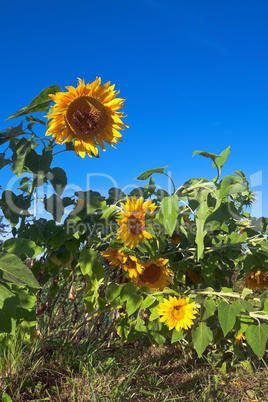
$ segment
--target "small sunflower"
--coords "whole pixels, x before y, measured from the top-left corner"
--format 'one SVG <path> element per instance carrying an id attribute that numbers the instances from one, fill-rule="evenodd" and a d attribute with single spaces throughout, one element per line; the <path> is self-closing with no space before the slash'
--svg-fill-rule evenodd
<path id="1" fill-rule="evenodd" d="M 200 283 L 201 283 L 201 279 L 199 274 L 195 271 L 192 271 L 189 267 L 186 271 L 186 275 L 189 277 L 192 282 L 197 284 Z"/>
<path id="2" fill-rule="evenodd" d="M 249 271 L 245 280 L 245 284 L 247 288 L 252 289 L 259 288 L 261 289 L 265 287 L 268 287 L 268 273 L 263 272 L 259 271 L 252 270 L 250 271 Z"/>
<path id="3" fill-rule="evenodd" d="M 181 241 L 182 241 L 180 236 L 177 234 L 176 234 L 174 238 L 171 239 L 173 240 L 171 240 L 173 244 L 177 244 L 177 245 L 181 243 Z"/>
<path id="4" fill-rule="evenodd" d="M 126 272 L 128 272 L 130 278 L 136 278 L 143 270 L 144 269 L 141 262 L 134 256 L 123 253 L 123 251 L 114 249 L 110 247 L 107 251 L 101 252 L 101 255 L 108 259 L 110 265 L 116 266 L 120 265 Z"/>
<path id="5" fill-rule="evenodd" d="M 243 340 L 247 339 L 246 338 L 244 334 L 242 333 L 240 334 L 234 338 L 233 342 L 238 345 L 242 346 Z"/>
<path id="6" fill-rule="evenodd" d="M 47 117 L 51 119 L 46 135 L 51 135 L 56 138 L 56 144 L 62 144 L 74 139 L 75 152 L 79 155 L 84 158 L 85 154 L 97 156 L 98 152 L 97 145 L 105 152 L 105 147 L 103 141 L 114 147 L 114 144 L 121 140 L 121 133 L 117 130 L 122 130 L 128 127 L 120 119 L 124 117 L 122 112 L 118 112 L 124 105 L 124 99 L 116 98 L 119 92 L 114 90 L 114 85 L 110 86 L 110 81 L 101 86 L 101 79 L 97 77 L 93 83 L 85 85 L 84 81 L 80 79 L 77 88 L 70 86 L 65 87 L 69 92 L 59 92 L 50 96 L 56 104 L 51 107 L 51 111 Z"/>
<path id="7" fill-rule="evenodd" d="M 133 281 L 135 285 L 140 287 L 144 286 L 148 286 L 154 291 L 158 291 L 163 289 L 171 283 L 173 271 L 169 269 L 165 266 L 169 260 L 167 259 L 160 258 L 155 261 L 151 260 L 143 264 L 143 269 L 142 273 L 137 276 Z"/>
<path id="8" fill-rule="evenodd" d="M 179 296 L 179 298 L 169 296 L 169 300 L 165 299 L 163 303 L 160 303 L 160 309 L 156 312 L 161 316 L 160 321 L 163 322 L 165 321 L 165 325 L 168 325 L 170 330 L 174 328 L 178 331 L 183 328 L 186 329 L 190 328 L 193 324 L 192 318 L 193 319 L 197 318 L 194 316 L 198 313 L 192 309 L 195 303 L 188 304 L 189 302 L 189 298 L 186 299 Z"/>
<path id="9" fill-rule="evenodd" d="M 250 221 L 246 220 L 244 220 L 241 222 L 242 226 L 240 227 L 239 228 L 239 233 L 242 234 L 244 233 L 245 228 L 251 227 L 249 226 L 251 225 Z"/>
<path id="10" fill-rule="evenodd" d="M 156 205 L 150 200 L 143 202 L 143 198 L 141 197 L 137 200 L 135 195 L 132 199 L 127 199 L 127 201 L 122 205 L 125 212 L 120 212 L 116 215 L 120 216 L 117 220 L 119 227 L 117 233 L 117 237 L 121 239 L 124 242 L 125 246 L 129 246 L 131 248 L 135 248 L 140 241 L 144 239 L 151 239 L 152 237 L 145 229 L 145 216 L 147 211 L 153 212 L 156 208 Z"/>
<path id="11" fill-rule="evenodd" d="M 107 250 L 99 253 L 102 255 L 102 256 L 109 260 L 109 264 L 115 266 L 121 265 L 125 263 L 127 259 L 128 256 L 124 254 L 121 250 L 119 250 L 115 249 L 111 247 Z"/>
<path id="12" fill-rule="evenodd" d="M 137 278 L 139 274 L 141 274 L 144 268 L 143 267 L 142 263 L 136 257 L 129 255 L 127 255 L 127 259 L 126 260 L 121 266 L 126 272 L 128 272 L 130 278 Z"/>

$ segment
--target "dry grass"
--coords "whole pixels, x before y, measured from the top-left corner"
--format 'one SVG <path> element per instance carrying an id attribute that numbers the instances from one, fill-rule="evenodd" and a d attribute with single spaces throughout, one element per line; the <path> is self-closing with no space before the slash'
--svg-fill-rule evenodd
<path id="1" fill-rule="evenodd" d="M 115 343 L 111 348 L 104 345 L 98 349 L 93 345 L 75 345 L 60 356 L 52 345 L 43 345 L 30 359 L 23 351 L 16 368 L 13 364 L 12 372 L 8 367 L 2 368 L 2 391 L 6 391 L 13 401 L 23 402 L 30 401 L 50 401 L 54 402 L 83 401 L 135 401 L 139 402 L 152 401 L 236 401 L 268 401 L 268 374 L 264 361 L 231 368 L 224 373 L 212 366 L 208 359 L 198 359 L 195 353 L 174 345 L 164 346 L 150 346 L 140 340 L 134 344 L 121 346 Z"/>

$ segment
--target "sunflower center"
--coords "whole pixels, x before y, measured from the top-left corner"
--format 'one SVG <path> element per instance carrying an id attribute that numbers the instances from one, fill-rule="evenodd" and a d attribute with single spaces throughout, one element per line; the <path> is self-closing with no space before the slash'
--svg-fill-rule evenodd
<path id="1" fill-rule="evenodd" d="M 180 306 L 175 306 L 172 311 L 172 313 L 173 317 L 179 320 L 183 319 L 185 315 L 185 309 Z"/>
<path id="2" fill-rule="evenodd" d="M 140 279 L 144 282 L 154 283 L 158 281 L 161 275 L 161 268 L 155 264 L 152 264 L 150 265 L 144 269 L 143 273 L 140 275 Z"/>
<path id="3" fill-rule="evenodd" d="M 125 263 L 125 266 L 129 269 L 136 269 L 136 265 L 135 261 L 134 261 L 130 258 L 128 257 Z"/>
<path id="4" fill-rule="evenodd" d="M 143 221 L 140 217 L 140 216 L 134 214 L 130 214 L 132 215 L 128 218 L 128 230 L 131 234 L 135 234 L 138 235 L 142 234 L 144 229 L 144 225 Z"/>
<path id="5" fill-rule="evenodd" d="M 66 112 L 65 119 L 68 128 L 76 137 L 84 139 L 95 136 L 97 134 L 105 127 L 107 118 L 105 106 L 95 98 L 88 96 L 81 96 L 72 101 L 69 105 Z"/>

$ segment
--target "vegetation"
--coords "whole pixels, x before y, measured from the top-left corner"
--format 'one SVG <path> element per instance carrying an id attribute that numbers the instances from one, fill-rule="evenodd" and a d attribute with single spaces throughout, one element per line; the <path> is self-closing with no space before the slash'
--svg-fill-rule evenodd
<path id="1" fill-rule="evenodd" d="M 98 147 L 104 149 L 103 141 L 111 145 L 122 139 L 119 131 L 128 127 L 121 122 L 123 101 L 108 83 L 102 86 L 98 78 L 94 83 L 85 85 L 81 79 L 77 88 L 67 87 L 68 92 L 60 92 L 57 86 L 46 88 L 27 106 L 9 118 L 26 116 L 27 126 L 10 127 L 0 134 L 0 145 L 8 143 L 8 148 L 1 155 L 1 168 L 9 167 L 20 180 L 18 189 L 3 191 L 1 201 L 2 212 L 12 226 L 13 237 L 1 243 L 0 260 L 0 340 L 2 347 L 0 359 L 2 396 L 3 401 L 16 400 L 155 400 L 226 400 L 232 398 L 236 400 L 251 400 L 265 398 L 268 328 L 268 303 L 267 299 L 268 273 L 267 243 L 268 219 L 251 217 L 247 209 L 255 199 L 243 171 L 221 178 L 221 171 L 230 153 L 230 146 L 219 155 L 202 151 L 193 153 L 211 159 L 215 173 L 215 179 L 193 178 L 178 188 L 170 178 L 173 189 L 171 194 L 157 186 L 154 179 L 158 174 L 167 175 L 163 167 L 143 172 L 137 179 L 149 182 L 126 195 L 119 188 L 110 188 L 108 198 L 92 190 L 78 191 L 71 197 L 63 196 L 67 181 L 66 171 L 52 164 L 59 152 L 76 152 L 79 157 L 98 156 Z M 46 137 L 41 137 L 33 131 L 34 125 L 47 125 Z M 37 208 L 41 201 L 50 220 L 38 216 Z M 49 111 L 47 123 L 30 113 Z M 50 186 L 52 194 L 47 193 L 39 199 L 39 188 L 46 190 Z M 246 384 L 243 378 L 246 372 L 250 380 Z M 53 98 L 55 105 L 48 109 Z"/>

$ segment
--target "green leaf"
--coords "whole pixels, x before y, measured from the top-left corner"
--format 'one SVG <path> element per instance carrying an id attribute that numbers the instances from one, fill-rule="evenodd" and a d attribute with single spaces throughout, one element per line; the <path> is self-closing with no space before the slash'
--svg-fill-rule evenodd
<path id="1" fill-rule="evenodd" d="M 98 261 L 96 259 L 93 265 L 92 272 L 92 277 L 96 278 L 97 280 L 101 280 L 103 277 L 104 279 L 105 273 L 101 263 Z"/>
<path id="2" fill-rule="evenodd" d="M 14 297 L 14 293 L 0 282 L 0 309 L 2 309 L 4 305 L 4 303 L 7 298 Z"/>
<path id="3" fill-rule="evenodd" d="M 183 339 L 185 335 L 185 333 L 182 329 L 179 331 L 177 331 L 174 327 L 172 334 L 171 342 L 172 344 L 179 341 Z"/>
<path id="4" fill-rule="evenodd" d="M 0 169 L 1 169 L 7 165 L 12 163 L 11 162 L 9 159 L 5 159 L 3 155 L 0 155 Z"/>
<path id="5" fill-rule="evenodd" d="M 209 298 L 206 298 L 202 304 L 204 309 L 204 312 L 202 316 L 202 320 L 205 320 L 213 315 L 216 309 L 216 304 L 214 300 Z"/>
<path id="6" fill-rule="evenodd" d="M 219 321 L 225 337 L 229 331 L 234 327 L 237 315 L 240 313 L 241 309 L 241 305 L 239 301 L 237 301 L 233 302 L 235 303 L 229 304 L 223 300 L 220 300 L 218 304 L 218 311 Z"/>
<path id="7" fill-rule="evenodd" d="M 143 180 L 145 180 L 151 176 L 152 174 L 157 173 L 162 173 L 162 174 L 164 173 L 164 169 L 168 167 L 169 166 L 164 166 L 166 167 L 159 168 L 148 170 L 139 176 L 134 179 Z"/>
<path id="8" fill-rule="evenodd" d="M 84 200 L 87 206 L 87 210 L 86 211 L 87 213 L 96 211 L 98 209 L 102 209 L 103 207 L 103 205 L 104 197 L 101 196 L 99 192 L 95 192 L 95 191 L 90 190 L 85 192 L 81 191 L 75 192 L 75 195 L 82 200 Z"/>
<path id="9" fill-rule="evenodd" d="M 2 402 L 12 402 L 12 400 L 8 394 L 4 393 L 2 396 Z"/>
<path id="10" fill-rule="evenodd" d="M 151 312 L 149 319 L 149 321 L 153 321 L 158 318 L 159 318 L 159 315 L 157 311 L 159 310 L 159 305 L 156 306 L 150 309 L 150 314 Z"/>
<path id="11" fill-rule="evenodd" d="M 5 252 L 13 254 L 20 256 L 25 253 L 28 257 L 32 258 L 36 258 L 36 256 L 43 253 L 43 249 L 35 244 L 32 240 L 20 238 L 13 238 L 6 240 L 2 245 L 4 253 Z"/>
<path id="12" fill-rule="evenodd" d="M 207 230 L 203 229 L 205 228 L 205 219 L 201 220 L 197 218 L 196 219 L 196 231 L 195 242 L 197 246 L 197 262 L 202 258 L 204 250 L 204 239 L 207 233 Z"/>
<path id="13" fill-rule="evenodd" d="M 38 145 L 34 142 L 33 142 L 31 138 L 26 138 L 22 137 L 16 145 L 16 149 L 13 151 L 12 160 L 12 165 L 11 169 L 19 178 L 25 169 L 25 160 L 28 154 L 31 150 L 32 148 L 37 146 Z"/>
<path id="14" fill-rule="evenodd" d="M 150 322 L 148 323 L 148 327 L 149 333 L 152 339 L 153 343 L 156 343 L 160 345 L 163 345 L 166 339 L 167 334 L 168 330 L 167 326 L 163 326 L 163 324 L 158 320 L 156 321 Z"/>
<path id="15" fill-rule="evenodd" d="M 206 325 L 204 322 L 200 322 L 197 328 L 192 330 L 192 337 L 195 349 L 196 349 L 198 356 L 199 357 L 200 357 L 207 347 L 212 341 L 213 337 L 213 335 L 211 331 Z"/>
<path id="16" fill-rule="evenodd" d="M 141 306 L 141 309 L 145 309 L 151 306 L 155 301 L 156 300 L 155 297 L 154 297 L 150 295 L 146 297 L 143 302 Z"/>
<path id="17" fill-rule="evenodd" d="M 4 144 L 5 142 L 9 141 L 14 138 L 18 136 L 23 134 L 27 134 L 27 133 L 23 131 L 22 126 L 23 128 L 23 122 L 22 122 L 16 127 L 12 127 L 8 128 L 0 133 L 0 145 Z"/>
<path id="18" fill-rule="evenodd" d="M 237 193 L 245 191 L 247 191 L 247 187 L 244 179 L 237 175 L 231 175 L 229 176 L 225 176 L 221 182 L 221 186 L 219 194 L 220 199 L 221 198 Z"/>
<path id="19" fill-rule="evenodd" d="M 47 177 L 50 181 L 54 189 L 59 196 L 61 196 L 67 184 L 67 178 L 66 174 L 64 170 L 58 167 L 54 167 L 54 168 L 50 170 L 50 172 Z"/>
<path id="20" fill-rule="evenodd" d="M 56 194 L 52 194 L 48 199 L 45 195 L 44 200 L 44 204 L 46 211 L 52 214 L 55 221 L 60 222 L 63 215 L 64 211 L 63 203 L 61 198 L 57 195 Z"/>
<path id="21" fill-rule="evenodd" d="M 216 159 L 220 157 L 221 156 L 213 153 L 211 153 L 204 151 L 194 151 L 192 156 L 194 156 L 198 154 L 199 155 L 212 159 L 212 160 L 214 163 Z"/>
<path id="22" fill-rule="evenodd" d="M 101 217 L 101 219 L 106 219 L 117 210 L 117 207 L 115 206 L 111 206 L 106 209 L 104 211 Z"/>
<path id="23" fill-rule="evenodd" d="M 260 360 L 262 358 L 265 352 L 266 345 L 268 338 L 268 325 L 263 323 L 263 324 L 257 326 L 255 325 L 250 325 L 247 329 L 245 335 L 246 335 L 246 339 L 253 351 L 257 356 Z"/>
<path id="24" fill-rule="evenodd" d="M 107 286 L 106 295 L 106 300 L 110 303 L 119 296 L 122 288 L 122 285 L 119 285 L 113 282 Z"/>
<path id="25" fill-rule="evenodd" d="M 6 283 L 15 284 L 21 286 L 28 286 L 35 289 L 41 288 L 40 287 L 34 276 L 28 267 L 15 255 L 1 252 L 0 255 L 0 265 L 1 281 Z"/>
<path id="26" fill-rule="evenodd" d="M 143 301 L 142 295 L 141 297 L 140 295 L 133 293 L 129 294 L 128 294 L 126 298 L 127 303 L 126 306 L 127 312 L 129 316 L 135 312 L 139 307 Z"/>
<path id="27" fill-rule="evenodd" d="M 42 125 L 46 125 L 45 121 L 41 120 L 42 119 L 34 118 L 34 117 L 30 115 L 31 116 L 26 116 L 26 119 L 29 123 L 27 127 L 28 130 L 31 130 L 33 125 L 38 124 L 36 123 L 40 123 Z"/>
<path id="28" fill-rule="evenodd" d="M 227 159 L 230 153 L 230 148 L 231 148 L 230 146 L 223 151 L 222 151 L 218 158 L 216 158 L 214 164 L 213 162 L 213 167 L 217 167 L 216 166 L 219 168 L 219 172 L 221 170 Z"/>
<path id="29" fill-rule="evenodd" d="M 16 205 L 16 196 L 13 192 L 9 190 L 5 190 L 2 194 L 1 205 L 2 210 L 6 219 L 14 226 L 19 222 L 19 217 L 20 209 L 19 211 Z"/>
<path id="30" fill-rule="evenodd" d="M 60 92 L 60 87 L 57 85 L 52 85 L 43 90 L 38 96 L 33 99 L 33 100 L 28 106 L 21 109 L 11 116 L 11 117 L 7 118 L 7 120 L 13 119 L 28 114 L 43 111 L 47 112 L 48 111 L 48 107 L 52 101 L 52 100 L 49 95 L 51 94 L 55 94 L 56 92 Z"/>
<path id="31" fill-rule="evenodd" d="M 172 196 L 163 198 L 163 199 L 161 203 L 161 208 L 160 212 L 156 216 L 160 223 L 164 226 L 166 230 L 169 235 L 172 235 L 176 227 L 177 223 L 177 219 L 179 211 L 179 200 L 177 195 L 173 194 Z"/>
<path id="32" fill-rule="evenodd" d="M 34 150 L 32 148 L 25 159 L 25 165 L 31 172 L 39 175 L 39 177 L 43 177 L 46 176 L 50 168 L 51 163 L 53 159 L 52 153 L 53 149 L 51 146 L 48 146 L 44 148 L 43 147 L 42 154 L 39 154 Z"/>
<path id="33" fill-rule="evenodd" d="M 93 271 L 93 266 L 98 256 L 98 253 L 95 251 L 91 249 L 83 249 L 81 252 L 80 256 L 78 261 L 83 275 L 87 275 L 91 276 Z"/>

